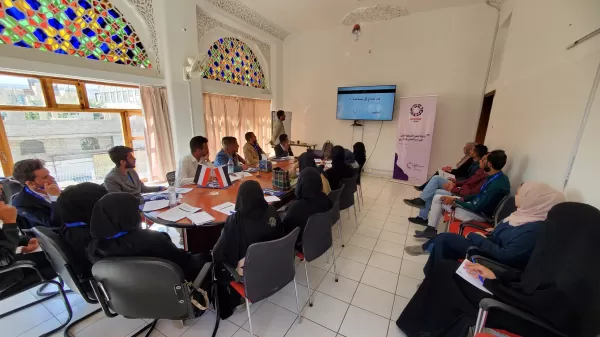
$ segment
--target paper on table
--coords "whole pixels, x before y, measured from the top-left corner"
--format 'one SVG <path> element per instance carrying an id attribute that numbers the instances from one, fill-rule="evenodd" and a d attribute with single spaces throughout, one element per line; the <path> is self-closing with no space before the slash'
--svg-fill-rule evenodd
<path id="1" fill-rule="evenodd" d="M 193 224 L 198 225 L 202 225 L 211 222 L 215 220 L 216 219 L 206 212 L 200 212 L 190 215 L 186 216 Z"/>
<path id="2" fill-rule="evenodd" d="M 470 283 L 479 289 L 492 295 L 493 295 L 490 291 L 483 286 L 483 284 L 479 278 L 479 277 L 474 276 L 469 274 L 465 267 L 467 259 L 466 261 L 465 259 L 457 270 L 456 273 L 457 274 Z"/>
<path id="3" fill-rule="evenodd" d="M 166 220 L 175 222 L 180 220 L 194 213 L 201 209 L 199 208 L 193 207 L 185 203 L 171 209 L 158 215 L 158 217 Z"/>
<path id="4" fill-rule="evenodd" d="M 230 178 L 231 183 L 232 182 L 242 179 L 242 175 L 239 173 L 231 173 L 229 174 Z"/>
<path id="5" fill-rule="evenodd" d="M 280 201 L 281 199 L 276 196 L 272 196 L 268 195 L 269 196 L 265 196 L 265 199 L 268 203 Z"/>
<path id="6" fill-rule="evenodd" d="M 169 205 L 169 200 L 156 200 L 154 201 L 148 201 L 144 203 L 143 211 L 146 212 L 153 211 L 168 207 Z"/>
<path id="7" fill-rule="evenodd" d="M 216 211 L 220 212 L 227 215 L 231 215 L 231 214 L 235 213 L 235 204 L 234 204 L 230 202 L 225 202 L 225 203 L 213 207 L 212 209 Z"/>
<path id="8" fill-rule="evenodd" d="M 316 164 L 319 165 L 322 163 L 322 159 L 314 159 Z"/>
<path id="9" fill-rule="evenodd" d="M 183 194 L 185 194 L 193 190 L 193 188 L 176 188 L 176 193 Z"/>
<path id="10" fill-rule="evenodd" d="M 440 169 L 439 171 L 438 169 L 438 174 L 444 178 L 448 180 L 453 179 L 455 179 L 455 175 L 446 172 Z"/>
<path id="11" fill-rule="evenodd" d="M 244 177 L 252 177 L 252 175 L 250 173 L 246 172 L 242 172 L 237 174 L 241 174 L 243 178 Z"/>

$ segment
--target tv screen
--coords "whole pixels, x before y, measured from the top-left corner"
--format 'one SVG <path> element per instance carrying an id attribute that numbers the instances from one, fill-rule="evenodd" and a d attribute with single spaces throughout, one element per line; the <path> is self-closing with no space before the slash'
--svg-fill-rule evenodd
<path id="1" fill-rule="evenodd" d="M 370 120 L 391 121 L 393 117 L 396 87 L 395 85 L 386 85 L 384 86 L 370 86 L 348 87 L 342 87 L 338 88 L 338 98 L 336 118 L 343 120 Z"/>

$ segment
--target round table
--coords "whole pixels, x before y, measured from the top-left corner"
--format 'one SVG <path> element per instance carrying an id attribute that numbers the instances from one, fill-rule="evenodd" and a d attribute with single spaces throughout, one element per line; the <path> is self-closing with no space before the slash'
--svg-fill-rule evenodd
<path id="1" fill-rule="evenodd" d="M 227 189 L 219 189 L 201 188 L 194 185 L 181 186 L 184 187 L 193 188 L 193 190 L 183 195 L 181 202 L 196 207 L 200 207 L 201 211 L 205 211 L 215 218 L 214 222 L 198 226 L 192 224 L 190 220 L 185 218 L 177 222 L 172 222 L 159 218 L 158 215 L 163 212 L 168 210 L 168 208 L 144 213 L 145 218 L 154 223 L 183 229 L 182 233 L 185 249 L 194 253 L 203 253 L 208 254 L 218 240 L 224 223 L 228 216 L 212 209 L 212 207 L 228 202 L 235 203 L 240 185 L 245 181 L 250 180 L 258 181 L 262 188 L 268 188 L 275 189 L 272 184 L 273 172 L 259 172 L 252 173 L 252 177 L 246 177 L 236 181 Z M 272 204 L 275 208 L 280 208 L 294 199 L 293 189 L 280 196 L 281 200 Z M 289 169 L 293 164 L 293 160 L 288 161 L 281 161 L 273 164 L 273 168 L 279 167 L 285 170 Z"/>

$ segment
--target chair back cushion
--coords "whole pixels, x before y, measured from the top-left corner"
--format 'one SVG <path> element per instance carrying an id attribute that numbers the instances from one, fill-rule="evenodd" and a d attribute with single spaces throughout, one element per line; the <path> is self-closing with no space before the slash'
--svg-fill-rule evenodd
<path id="1" fill-rule="evenodd" d="M 345 185 L 340 198 L 340 207 L 339 205 L 340 210 L 344 210 L 354 205 L 354 194 L 357 190 L 357 180 L 358 176 L 352 176 L 354 177 L 342 180 L 341 184 Z"/>
<path id="2" fill-rule="evenodd" d="M 336 221 L 339 220 L 339 206 L 341 195 L 343 192 L 345 186 L 342 182 L 342 186 L 338 189 L 336 190 L 332 190 L 328 195 L 333 204 L 338 204 L 337 213 L 338 214 L 337 218 L 334 219 L 334 222 L 338 222 Z"/>
<path id="3" fill-rule="evenodd" d="M 12 203 L 12 197 L 18 193 L 22 191 L 23 187 L 19 182 L 10 178 L 8 178 L 0 181 L 1 185 L 2 183 L 4 197 L 1 201 L 5 202 L 5 204 L 11 205 Z"/>
<path id="4" fill-rule="evenodd" d="M 326 212 L 312 215 L 308 220 L 302 238 L 302 248 L 304 256 L 307 262 L 310 262 L 322 256 L 332 245 L 333 241 L 331 228 L 337 219 L 335 221 L 336 210 L 339 219 L 339 204 L 336 203 L 331 210 Z"/>
<path id="5" fill-rule="evenodd" d="M 511 214 L 516 211 L 517 208 L 515 202 L 515 197 L 509 194 L 501 202 L 496 210 L 494 215 L 494 219 L 495 225 L 499 224 L 503 220 Z"/>

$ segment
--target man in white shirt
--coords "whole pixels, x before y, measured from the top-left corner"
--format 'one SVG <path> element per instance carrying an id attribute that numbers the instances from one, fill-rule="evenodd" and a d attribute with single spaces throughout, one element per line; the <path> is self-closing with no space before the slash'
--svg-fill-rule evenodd
<path id="1" fill-rule="evenodd" d="M 194 184 L 194 180 L 198 165 L 208 161 L 209 151 L 207 138 L 200 136 L 195 136 L 190 141 L 190 149 L 191 153 L 181 158 L 177 166 L 175 186 L 179 187 L 185 185 Z"/>
<path id="2" fill-rule="evenodd" d="M 286 134 L 285 127 L 283 123 L 284 120 L 285 122 L 286 117 L 285 113 L 283 110 L 279 110 L 278 112 L 277 110 L 277 119 L 275 122 L 273 126 L 272 137 L 270 143 L 273 147 L 274 147 L 280 143 L 280 137 L 282 134 Z"/>

